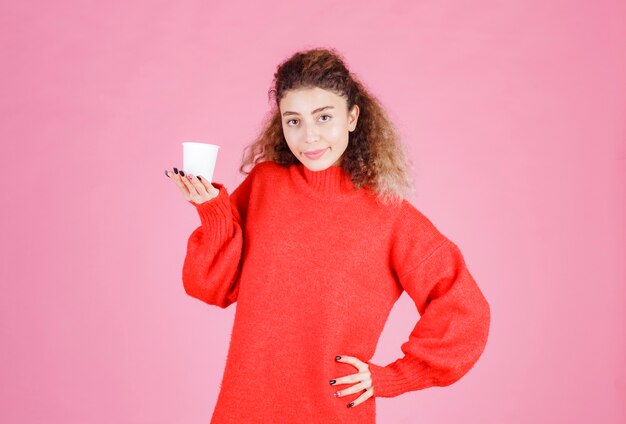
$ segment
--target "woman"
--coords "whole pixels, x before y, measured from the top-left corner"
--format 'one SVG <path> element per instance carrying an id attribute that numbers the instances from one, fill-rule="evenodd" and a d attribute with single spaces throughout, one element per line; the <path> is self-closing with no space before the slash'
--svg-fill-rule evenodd
<path id="1" fill-rule="evenodd" d="M 375 423 L 375 397 L 390 397 L 433 386 L 451 385 L 469 371 L 485 349 L 490 323 L 490 307 L 467 267 L 458 246 L 439 231 L 432 222 L 405 199 L 412 184 L 403 147 L 394 128 L 380 104 L 347 69 L 339 54 L 327 48 L 298 52 L 278 66 L 270 93 L 275 95 L 275 103 L 257 140 L 246 149 L 242 166 L 253 165 L 243 182 L 229 195 L 223 184 L 203 180 L 180 171 L 166 172 L 199 214 L 201 225 L 189 236 L 182 277 L 188 295 L 223 308 L 238 302 L 226 366 L 211 423 Z M 416 305 L 421 317 L 401 349 L 405 356 L 383 367 L 370 361 L 391 308 L 405 290 Z"/>

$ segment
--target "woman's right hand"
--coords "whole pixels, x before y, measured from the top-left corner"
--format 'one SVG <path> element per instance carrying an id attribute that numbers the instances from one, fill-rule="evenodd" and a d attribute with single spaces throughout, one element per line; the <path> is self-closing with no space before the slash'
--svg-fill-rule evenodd
<path id="1" fill-rule="evenodd" d="M 166 170 L 165 173 L 174 183 L 180 190 L 187 201 L 190 201 L 198 205 L 206 202 L 218 196 L 219 192 L 219 189 L 215 187 L 209 182 L 206 179 L 186 174 L 182 170 L 178 172 L 177 168 L 173 168 L 174 172 Z"/>

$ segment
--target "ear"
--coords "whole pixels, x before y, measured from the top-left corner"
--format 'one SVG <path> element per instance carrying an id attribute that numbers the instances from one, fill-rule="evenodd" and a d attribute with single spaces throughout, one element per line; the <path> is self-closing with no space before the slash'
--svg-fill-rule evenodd
<path id="1" fill-rule="evenodd" d="M 349 131 L 352 132 L 356 127 L 360 110 L 358 106 L 358 105 L 355 104 L 352 108 L 352 109 L 349 113 L 348 121 L 349 123 Z"/>

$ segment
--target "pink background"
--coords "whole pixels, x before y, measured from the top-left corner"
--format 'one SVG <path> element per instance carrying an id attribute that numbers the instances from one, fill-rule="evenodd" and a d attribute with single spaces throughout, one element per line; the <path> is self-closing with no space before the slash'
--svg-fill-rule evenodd
<path id="1" fill-rule="evenodd" d="M 623 1 L 488 1 L 292 2 L 111 1 L 3 2 L 0 12 L 2 57 L 2 204 L 1 389 L 0 420 L 4 423 L 207 423 L 217 397 L 235 308 L 222 310 L 186 296 L 180 278 L 188 234 L 199 224 L 199 217 L 162 172 L 182 164 L 181 141 L 203 141 L 222 145 L 215 177 L 231 190 L 243 179 L 237 172 L 243 147 L 252 140 L 268 107 L 267 93 L 276 65 L 297 49 L 332 45 L 344 53 L 349 65 L 386 107 L 408 145 L 416 166 L 417 206 L 462 249 L 471 270 L 492 307 L 491 335 L 483 356 L 469 374 L 455 384 L 377 400 L 379 423 L 626 423 L 625 205 L 626 9 Z M 374 360 L 386 364 L 395 359 L 419 315 L 405 293 L 390 316 Z M 285 381 L 296 390 L 299 382 Z"/>

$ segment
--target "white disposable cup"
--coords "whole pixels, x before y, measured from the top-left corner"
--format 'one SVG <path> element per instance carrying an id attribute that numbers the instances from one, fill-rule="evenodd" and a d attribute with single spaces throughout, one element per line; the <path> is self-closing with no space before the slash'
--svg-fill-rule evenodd
<path id="1" fill-rule="evenodd" d="M 190 174 L 195 176 L 200 175 L 208 181 L 212 183 L 215 166 L 217 160 L 218 150 L 220 146 L 212 144 L 197 142 L 182 142 L 183 150 L 183 169 L 186 174 Z"/>

